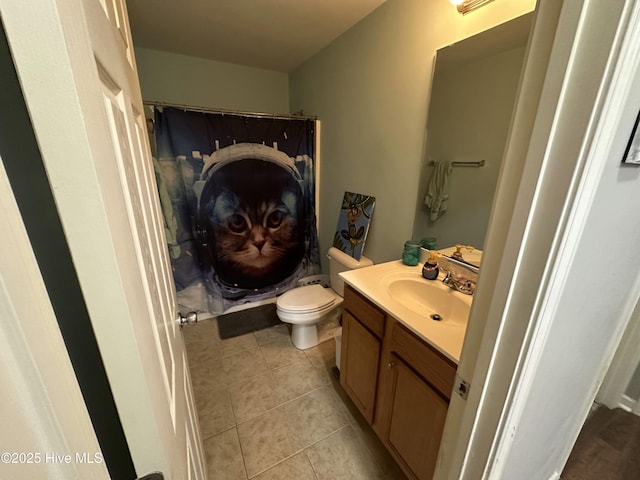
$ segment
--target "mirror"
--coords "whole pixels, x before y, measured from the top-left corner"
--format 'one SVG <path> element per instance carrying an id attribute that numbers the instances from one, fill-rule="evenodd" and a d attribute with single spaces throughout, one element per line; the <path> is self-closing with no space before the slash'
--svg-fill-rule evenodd
<path id="1" fill-rule="evenodd" d="M 437 237 L 437 249 L 460 243 L 482 249 L 517 91 L 533 14 L 527 14 L 437 51 L 428 116 L 420 185 L 413 228 L 413 238 L 418 240 L 428 237 Z M 446 211 L 434 220 L 424 201 L 429 189 L 429 182 L 435 169 L 433 162 L 447 161 L 453 164 L 449 177 L 448 199 Z"/>

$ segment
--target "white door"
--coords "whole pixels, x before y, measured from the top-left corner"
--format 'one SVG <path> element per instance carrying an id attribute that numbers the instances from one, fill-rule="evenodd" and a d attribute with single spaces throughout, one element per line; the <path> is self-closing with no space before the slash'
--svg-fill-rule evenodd
<path id="1" fill-rule="evenodd" d="M 86 408 L 51 305 L 2 163 L 0 161 L 0 223 L 4 228 L 0 260 L 0 383 L 2 387 L 2 400 L 0 404 L 0 421 L 3 433 L 0 437 L 0 477 L 17 480 L 44 479 L 93 479 L 107 480 L 109 476 Z M 80 461 L 85 451 L 92 463 Z"/>
<path id="2" fill-rule="evenodd" d="M 182 338 L 177 322 L 177 305 L 160 212 L 125 4 L 124 0 L 35 0 L 25 3 L 12 0 L 0 0 L 3 21 L 36 135 L 105 366 L 124 431 L 138 476 L 159 470 L 169 479 L 205 479 L 206 472 Z"/>

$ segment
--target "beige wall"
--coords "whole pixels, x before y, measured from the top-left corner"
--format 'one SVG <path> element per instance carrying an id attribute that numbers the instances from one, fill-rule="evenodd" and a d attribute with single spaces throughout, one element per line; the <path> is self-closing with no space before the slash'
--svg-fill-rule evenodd
<path id="1" fill-rule="evenodd" d="M 233 110 L 248 112 L 289 113 L 288 75 L 284 73 L 248 67 L 137 47 L 135 52 L 142 93 L 144 101 L 158 101 L 168 103 Z"/>
<path id="2" fill-rule="evenodd" d="M 322 154 L 320 198 L 320 247 L 324 250 L 330 247 L 344 190 L 376 196 L 377 202 L 364 254 L 378 263 L 399 258 L 404 240 L 411 238 L 418 190 L 434 57 L 437 49 L 531 11 L 535 5 L 535 0 L 505 0 L 488 4 L 479 10 L 462 17 L 447 0 L 389 0 L 370 15 L 290 75 L 290 108 L 319 116 L 322 122 L 321 150 Z"/>

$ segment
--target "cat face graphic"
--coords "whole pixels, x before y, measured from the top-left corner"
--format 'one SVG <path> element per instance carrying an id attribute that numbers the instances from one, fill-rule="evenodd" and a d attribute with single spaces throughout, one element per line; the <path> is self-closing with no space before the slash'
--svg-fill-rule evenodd
<path id="1" fill-rule="evenodd" d="M 201 220 L 206 230 L 209 253 L 216 272 L 224 283 L 243 288 L 261 288 L 281 281 L 293 272 L 303 258 L 304 236 L 301 188 L 290 173 L 272 162 L 254 159 L 245 159 L 231 163 L 215 172 L 204 187 L 201 200 Z"/>

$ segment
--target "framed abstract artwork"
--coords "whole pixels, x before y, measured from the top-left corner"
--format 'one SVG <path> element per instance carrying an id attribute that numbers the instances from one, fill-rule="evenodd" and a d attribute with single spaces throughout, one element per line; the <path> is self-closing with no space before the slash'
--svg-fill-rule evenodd
<path id="1" fill-rule="evenodd" d="M 632 132 L 625 151 L 622 161 L 623 164 L 640 166 L 640 133 L 638 127 L 640 120 L 640 112 L 635 121 Z"/>
<path id="2" fill-rule="evenodd" d="M 360 260 L 368 232 L 375 203 L 375 197 L 349 192 L 345 192 L 341 206 L 336 231 L 334 237 L 333 246 L 351 256 L 356 260 Z"/>

